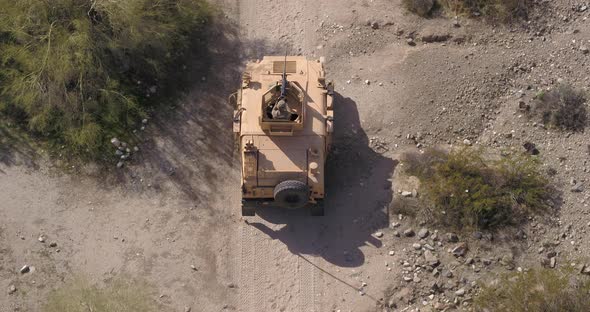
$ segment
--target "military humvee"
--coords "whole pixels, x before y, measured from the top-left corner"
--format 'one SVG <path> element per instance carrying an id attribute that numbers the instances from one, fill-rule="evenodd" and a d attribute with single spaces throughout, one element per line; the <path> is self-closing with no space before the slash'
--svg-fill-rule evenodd
<path id="1" fill-rule="evenodd" d="M 242 168 L 241 190 L 242 194 L 242 216 L 254 216 L 256 209 L 266 206 L 276 206 L 292 209 L 308 207 L 314 216 L 322 216 L 324 212 L 323 202 L 325 194 L 325 161 L 331 146 L 333 127 L 333 84 L 326 82 L 325 73 L 322 62 L 308 60 L 302 56 L 276 57 L 268 56 L 258 61 L 248 63 L 242 78 L 242 86 L 238 91 L 230 96 L 230 103 L 235 106 L 233 121 L 233 129 L 239 149 Z"/>

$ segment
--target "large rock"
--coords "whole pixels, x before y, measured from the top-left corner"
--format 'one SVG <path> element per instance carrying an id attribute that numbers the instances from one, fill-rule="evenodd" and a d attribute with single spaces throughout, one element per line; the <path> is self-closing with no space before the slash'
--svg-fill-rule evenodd
<path id="1" fill-rule="evenodd" d="M 23 274 L 30 272 L 30 267 L 28 265 L 24 265 L 20 270 L 20 273 Z"/>
<path id="2" fill-rule="evenodd" d="M 454 256 L 459 257 L 463 257 L 467 252 L 468 248 L 467 243 L 463 242 L 457 244 L 451 251 Z"/>
<path id="3" fill-rule="evenodd" d="M 414 230 L 410 228 L 411 229 L 407 229 L 403 232 L 404 236 L 409 237 L 411 237 L 415 235 L 415 234 Z"/>
<path id="4" fill-rule="evenodd" d="M 121 144 L 120 140 L 117 139 L 117 138 L 113 138 L 112 137 L 111 142 L 115 147 L 119 147 Z"/>
<path id="5" fill-rule="evenodd" d="M 425 228 L 423 228 L 419 230 L 418 234 L 417 234 L 419 238 L 423 239 L 427 237 L 428 237 L 429 233 L 429 230 Z"/>
<path id="6" fill-rule="evenodd" d="M 424 253 L 424 257 L 427 264 L 433 267 L 439 266 L 440 262 L 438 259 L 431 251 L 427 250 Z"/>
<path id="7" fill-rule="evenodd" d="M 421 40 L 426 43 L 444 42 L 448 40 L 453 37 L 451 35 L 447 33 L 435 32 L 426 32 L 426 33 L 422 35 Z"/>

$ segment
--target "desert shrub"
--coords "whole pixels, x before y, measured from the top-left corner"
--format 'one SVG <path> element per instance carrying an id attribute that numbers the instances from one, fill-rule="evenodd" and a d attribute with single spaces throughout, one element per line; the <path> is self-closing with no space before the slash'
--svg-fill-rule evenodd
<path id="1" fill-rule="evenodd" d="M 482 291 L 476 296 L 474 301 L 477 311 L 520 312 L 532 311 L 555 312 L 567 311 L 572 312 L 581 312 L 590 311 L 590 280 L 586 277 L 578 275 L 570 270 L 561 271 L 549 269 L 536 269 L 523 273 L 516 273 L 507 275 L 500 279 L 497 284 L 491 286 L 483 287 Z"/>
<path id="2" fill-rule="evenodd" d="M 98 287 L 82 279 L 79 279 L 68 284 L 61 288 L 50 293 L 43 307 L 43 312 L 85 312 L 89 311 L 98 312 L 153 312 L 160 311 L 156 307 L 155 301 L 150 296 L 150 290 L 147 284 L 141 282 L 123 279 L 118 279 L 108 283 L 106 287 Z"/>
<path id="3" fill-rule="evenodd" d="M 484 158 L 482 149 L 465 148 L 448 152 L 435 149 L 428 149 L 423 154 L 411 153 L 404 155 L 403 160 L 407 173 L 420 179 L 420 191 L 424 200 L 425 215 L 430 216 L 431 220 L 442 225 L 458 229 L 491 228 L 517 222 L 530 213 L 542 211 L 547 208 L 551 193 L 546 180 L 539 172 L 536 159 L 523 155 L 513 155 L 494 160 Z"/>
<path id="4" fill-rule="evenodd" d="M 29 0 L 0 0 L 0 112 L 21 123 L 29 131 L 67 148 L 80 155 L 96 156 L 108 143 L 110 136 L 129 137 L 130 130 L 163 95 L 176 86 L 184 61 L 194 49 L 199 48 L 202 31 L 208 17 L 208 9 L 203 0 L 133 0 L 119 1 L 55 0 L 51 1 Z"/>
<path id="5" fill-rule="evenodd" d="M 521 17 L 526 18 L 528 9 L 531 3 L 531 0 L 447 0 L 425 1 L 418 1 L 404 0 L 403 3 L 408 10 L 421 16 L 426 16 L 432 8 L 432 3 L 426 13 L 420 10 L 428 7 L 423 3 L 434 2 L 434 7 L 439 7 L 448 14 L 454 16 L 478 14 L 495 20 L 508 21 L 515 17 Z"/>
<path id="6" fill-rule="evenodd" d="M 543 123 L 550 126 L 564 130 L 579 131 L 583 130 L 586 126 L 588 115 L 586 104 L 587 99 L 586 95 L 583 91 L 575 89 L 569 85 L 565 84 L 561 84 L 556 88 L 546 92 L 539 93 L 536 97 L 533 113 L 541 118 Z"/>
<path id="7" fill-rule="evenodd" d="M 407 10 L 420 16 L 424 17 L 428 16 L 431 11 L 433 8 L 435 1 L 433 0 L 402 0 L 402 4 Z"/>

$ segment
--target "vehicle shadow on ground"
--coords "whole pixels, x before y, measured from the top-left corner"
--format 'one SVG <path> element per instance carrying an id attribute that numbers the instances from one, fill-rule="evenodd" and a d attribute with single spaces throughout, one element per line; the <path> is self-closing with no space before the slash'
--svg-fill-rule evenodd
<path id="1" fill-rule="evenodd" d="M 258 216 L 264 221 L 258 223 L 255 218 L 248 223 L 273 239 L 277 239 L 284 243 L 293 254 L 318 256 L 335 265 L 342 267 L 359 267 L 365 262 L 365 256 L 360 247 L 367 246 L 380 249 L 382 242 L 372 234 L 379 228 L 387 227 L 389 223 L 388 208 L 393 196 L 391 178 L 397 162 L 378 153 L 369 147 L 369 139 L 361 127 L 356 103 L 351 99 L 335 94 L 335 118 L 334 149 L 328 160 L 325 211 L 325 217 L 311 217 L 307 209 L 292 211 L 276 208 L 264 208 L 257 211 Z"/>

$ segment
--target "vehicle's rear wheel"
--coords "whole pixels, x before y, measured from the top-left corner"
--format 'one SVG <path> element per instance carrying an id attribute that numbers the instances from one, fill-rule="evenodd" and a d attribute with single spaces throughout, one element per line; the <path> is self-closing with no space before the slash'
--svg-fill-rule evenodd
<path id="1" fill-rule="evenodd" d="M 310 209 L 311 211 L 311 215 L 314 216 L 324 216 L 324 203 L 323 199 L 318 199 L 316 204 L 313 204 Z"/>
<path id="2" fill-rule="evenodd" d="M 277 205 L 291 209 L 301 208 L 305 206 L 308 202 L 309 198 L 309 187 L 305 183 L 298 181 L 292 180 L 288 180 L 280 183 L 276 186 L 273 193 L 275 202 Z"/>
<path id="3" fill-rule="evenodd" d="M 242 216 L 255 216 L 256 208 L 256 207 L 255 203 L 246 200 L 242 200 L 242 208 L 241 206 L 242 212 Z"/>

